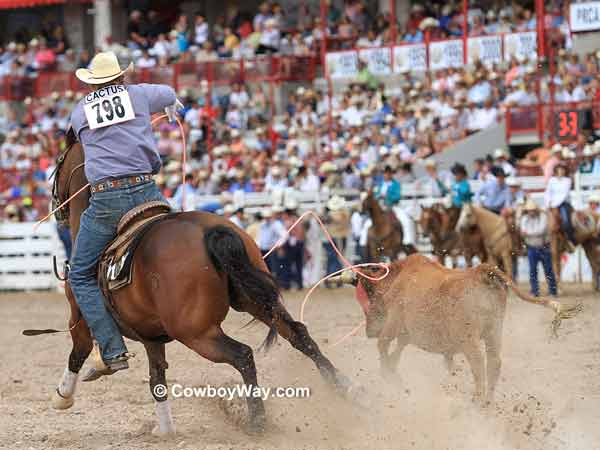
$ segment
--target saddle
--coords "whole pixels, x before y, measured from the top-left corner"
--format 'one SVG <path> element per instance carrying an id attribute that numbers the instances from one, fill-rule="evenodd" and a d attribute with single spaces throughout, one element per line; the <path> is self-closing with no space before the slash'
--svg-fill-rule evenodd
<path id="1" fill-rule="evenodd" d="M 161 201 L 152 201 L 139 205 L 131 210 L 122 217 L 117 226 L 117 236 L 108 244 L 101 257 L 98 266 L 98 282 L 106 298 L 110 298 L 110 293 L 131 283 L 133 266 L 132 262 L 135 251 L 141 240 L 153 225 L 173 215 L 169 204 Z"/>

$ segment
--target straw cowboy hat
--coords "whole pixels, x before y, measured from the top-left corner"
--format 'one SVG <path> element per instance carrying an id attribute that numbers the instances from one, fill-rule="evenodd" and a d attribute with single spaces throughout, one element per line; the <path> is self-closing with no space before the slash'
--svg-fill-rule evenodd
<path id="1" fill-rule="evenodd" d="M 328 201 L 327 206 L 329 210 L 333 211 L 337 211 L 342 209 L 346 206 L 346 202 L 345 201 L 342 197 L 335 195 Z"/>
<path id="2" fill-rule="evenodd" d="M 591 194 L 588 199 L 588 203 L 600 203 L 600 194 Z"/>
<path id="3" fill-rule="evenodd" d="M 107 83 L 120 77 L 133 69 L 133 63 L 130 63 L 126 69 L 121 69 L 116 55 L 112 52 L 99 52 L 92 60 L 90 64 L 90 69 L 81 68 L 76 70 L 75 74 L 78 79 L 87 84 L 95 85 Z"/>
<path id="4" fill-rule="evenodd" d="M 539 209 L 537 203 L 530 199 L 526 201 L 523 207 L 523 211 L 538 211 Z"/>
<path id="5" fill-rule="evenodd" d="M 514 177 L 508 177 L 505 182 L 507 186 L 512 187 L 518 187 L 522 185 L 520 181 L 516 178 Z"/>

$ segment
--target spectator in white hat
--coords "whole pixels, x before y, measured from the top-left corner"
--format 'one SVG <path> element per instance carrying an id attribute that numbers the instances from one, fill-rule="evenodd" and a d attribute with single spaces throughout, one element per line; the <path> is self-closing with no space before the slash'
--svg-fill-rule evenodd
<path id="1" fill-rule="evenodd" d="M 525 242 L 527 249 L 529 264 L 531 293 L 536 297 L 540 295 L 537 271 L 538 273 L 538 265 L 541 261 L 549 288 L 550 295 L 555 296 L 557 295 L 556 277 L 553 271 L 551 254 L 549 246 L 550 241 L 549 230 L 547 215 L 540 211 L 538 206 L 533 200 L 528 200 L 524 206 L 524 213 L 519 223 L 519 230 Z"/>
<path id="2" fill-rule="evenodd" d="M 514 166 L 509 162 L 509 155 L 507 151 L 503 148 L 499 148 L 494 151 L 495 166 L 496 165 L 502 168 L 507 177 L 512 177 L 516 176 L 516 170 Z"/>

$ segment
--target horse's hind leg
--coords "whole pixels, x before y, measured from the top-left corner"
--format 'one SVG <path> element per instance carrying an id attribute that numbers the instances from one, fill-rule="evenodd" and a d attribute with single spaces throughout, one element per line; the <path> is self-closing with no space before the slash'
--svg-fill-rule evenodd
<path id="1" fill-rule="evenodd" d="M 252 393 L 258 386 L 255 364 L 252 349 L 248 346 L 233 339 L 226 335 L 219 326 L 214 326 L 204 334 L 189 340 L 182 340 L 184 344 L 208 360 L 218 363 L 227 363 L 234 367 L 241 375 L 245 384 Z M 263 431 L 265 423 L 265 411 L 263 401 L 261 397 L 256 395 L 247 395 L 246 399 L 248 408 L 249 425 L 249 429 L 254 432 L 259 432 Z"/>
<path id="2" fill-rule="evenodd" d="M 274 325 L 279 335 L 286 339 L 293 347 L 301 352 L 311 359 L 315 364 L 323 377 L 326 381 L 334 385 L 337 390 L 343 394 L 347 392 L 350 387 L 350 381 L 336 369 L 330 361 L 322 354 L 317 343 L 313 340 L 304 324 L 294 320 L 281 303 L 278 303 L 270 313 L 259 306 L 253 303 L 244 300 L 241 306 L 242 310 L 250 314 L 270 327 Z"/>
<path id="3" fill-rule="evenodd" d="M 54 409 L 68 409 L 74 404 L 74 395 L 80 369 L 89 355 L 93 347 L 92 337 L 89 329 L 76 305 L 74 297 L 67 283 L 67 297 L 71 306 L 71 317 L 68 325 L 73 328 L 70 332 L 72 340 L 72 349 L 69 356 L 68 367 L 65 369 L 61 379 L 52 399 L 52 405 Z"/>
<path id="4" fill-rule="evenodd" d="M 153 431 L 154 434 L 161 435 L 166 435 L 175 433 L 175 428 L 172 417 L 165 372 L 168 367 L 165 356 L 165 344 L 158 342 L 144 342 L 149 364 L 150 390 L 155 402 L 155 409 L 158 420 L 158 425 Z"/>

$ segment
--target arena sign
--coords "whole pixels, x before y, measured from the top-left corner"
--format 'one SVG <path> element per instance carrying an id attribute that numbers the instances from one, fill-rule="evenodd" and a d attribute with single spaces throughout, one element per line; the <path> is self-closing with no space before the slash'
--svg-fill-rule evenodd
<path id="1" fill-rule="evenodd" d="M 455 39 L 432 42 L 428 44 L 409 44 L 386 47 L 365 48 L 330 52 L 326 55 L 326 75 L 332 79 L 349 78 L 357 76 L 359 71 L 359 61 L 365 63 L 372 74 L 378 76 L 388 76 L 393 74 L 452 68 L 459 68 L 464 66 L 466 55 L 468 64 L 474 64 L 477 60 L 488 66 L 516 58 L 520 61 L 530 60 L 534 62 L 537 58 L 537 32 L 521 32 L 498 35 L 470 37 L 465 48 L 463 39 Z"/>
<path id="2" fill-rule="evenodd" d="M 472 37 L 468 39 L 468 63 L 473 65 L 476 61 L 480 61 L 486 65 L 490 66 L 494 64 L 502 62 L 502 40 L 501 36 L 484 36 L 482 37 Z"/>
<path id="3" fill-rule="evenodd" d="M 326 53 L 326 70 L 329 77 L 334 78 L 340 78 L 353 77 L 358 74 L 358 56 L 357 52 L 349 50 L 351 51 L 336 52 Z"/>
<path id="4" fill-rule="evenodd" d="M 394 73 L 404 73 L 414 71 L 427 71 L 427 50 L 425 44 L 415 44 L 413 45 L 407 45 L 395 46 L 393 49 L 393 69 Z"/>
<path id="5" fill-rule="evenodd" d="M 429 45 L 430 69 L 435 70 L 451 68 L 459 68 L 464 65 L 463 46 L 463 40 L 456 39 L 458 40 L 453 40 L 434 42 Z"/>
<path id="6" fill-rule="evenodd" d="M 391 60 L 391 53 L 389 48 L 366 48 L 359 50 L 359 55 L 360 61 L 366 63 L 370 72 L 375 75 L 389 75 L 392 73 Z"/>
<path id="7" fill-rule="evenodd" d="M 600 1 L 598 2 L 574 3 L 570 3 L 570 27 L 573 32 L 600 30 Z"/>
<path id="8" fill-rule="evenodd" d="M 530 60 L 537 60 L 537 32 L 521 32 L 519 33 L 513 33 L 505 35 L 504 54 L 505 61 L 509 61 L 513 58 L 517 58 L 519 61 Z"/>

